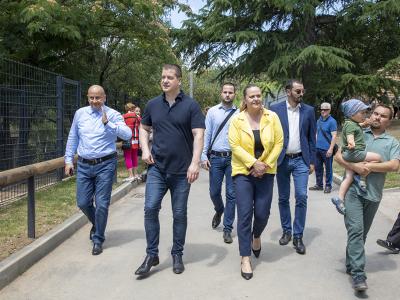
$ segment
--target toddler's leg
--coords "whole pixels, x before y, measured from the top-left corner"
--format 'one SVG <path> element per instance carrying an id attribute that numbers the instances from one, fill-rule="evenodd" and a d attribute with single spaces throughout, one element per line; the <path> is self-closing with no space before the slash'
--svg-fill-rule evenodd
<path id="1" fill-rule="evenodd" d="M 345 207 L 344 202 L 343 200 L 349 188 L 353 181 L 354 172 L 352 170 L 346 169 L 345 173 L 345 177 L 340 186 L 339 191 L 339 197 L 333 197 L 331 200 L 332 202 L 335 206 L 338 212 L 343 215 L 345 214 Z"/>
<path id="2" fill-rule="evenodd" d="M 380 155 L 376 153 L 372 152 L 367 152 L 367 154 L 365 160 L 367 162 L 382 162 L 382 159 Z"/>

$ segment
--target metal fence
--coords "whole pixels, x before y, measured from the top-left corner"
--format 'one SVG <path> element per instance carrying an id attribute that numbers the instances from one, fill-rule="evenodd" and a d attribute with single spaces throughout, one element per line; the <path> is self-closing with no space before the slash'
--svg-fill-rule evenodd
<path id="1" fill-rule="evenodd" d="M 86 103 L 86 92 L 89 84 L 69 79 L 55 73 L 4 58 L 0 58 L 0 171 L 6 170 L 39 162 L 63 156 L 69 131 L 75 111 Z M 0 189 L 0 208 L 27 194 L 26 181 Z M 63 179 L 63 169 L 35 178 L 35 187 L 40 188 L 54 183 Z M 113 106 L 117 104 L 117 100 L 108 99 L 108 105 Z M 115 92 L 111 92 L 126 101 L 127 97 Z"/>

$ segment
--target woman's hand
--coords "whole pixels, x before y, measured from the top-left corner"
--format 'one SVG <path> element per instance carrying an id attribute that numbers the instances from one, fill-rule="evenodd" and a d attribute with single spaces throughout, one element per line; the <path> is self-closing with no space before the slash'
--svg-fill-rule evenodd
<path id="1" fill-rule="evenodd" d="M 255 177 L 259 177 L 259 178 L 263 176 L 266 171 L 268 167 L 265 163 L 258 161 L 256 161 L 253 165 L 250 170 L 250 174 Z"/>

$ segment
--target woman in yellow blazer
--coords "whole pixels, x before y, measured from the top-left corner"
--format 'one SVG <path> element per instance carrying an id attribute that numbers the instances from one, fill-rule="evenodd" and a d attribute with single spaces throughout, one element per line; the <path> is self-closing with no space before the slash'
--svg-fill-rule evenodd
<path id="1" fill-rule="evenodd" d="M 234 181 L 237 206 L 237 228 L 239 244 L 239 250 L 241 257 L 241 276 L 247 280 L 251 279 L 253 275 L 250 258 L 252 250 L 257 258 L 261 253 L 261 241 L 260 237 L 267 224 L 270 212 L 272 197 L 274 177 L 277 167 L 277 160 L 283 146 L 283 132 L 278 116 L 273 112 L 263 108 L 261 89 L 255 85 L 248 85 L 245 89 L 240 113 L 233 117 L 229 129 L 229 141 L 232 151 L 232 176 Z M 254 221 L 252 226 L 253 214 Z"/>

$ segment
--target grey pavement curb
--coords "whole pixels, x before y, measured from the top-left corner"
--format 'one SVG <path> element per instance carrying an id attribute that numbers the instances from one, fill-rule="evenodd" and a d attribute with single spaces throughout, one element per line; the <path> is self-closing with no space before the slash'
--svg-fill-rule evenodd
<path id="1" fill-rule="evenodd" d="M 27 270 L 34 264 L 53 250 L 88 222 L 87 217 L 80 212 L 75 214 L 62 223 L 20 250 L 0 262 L 0 290 Z M 134 188 L 139 184 L 136 181 L 131 183 L 124 183 L 112 192 L 111 203 L 114 203 L 129 193 Z"/>

